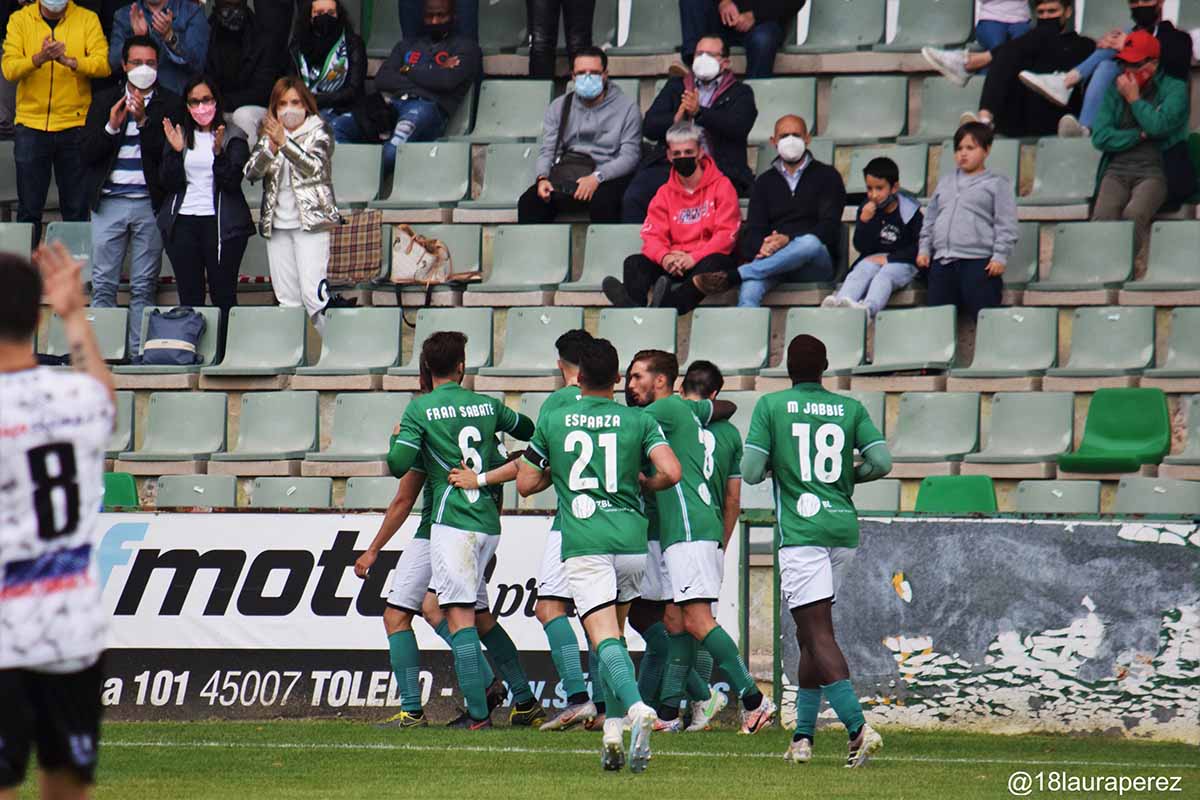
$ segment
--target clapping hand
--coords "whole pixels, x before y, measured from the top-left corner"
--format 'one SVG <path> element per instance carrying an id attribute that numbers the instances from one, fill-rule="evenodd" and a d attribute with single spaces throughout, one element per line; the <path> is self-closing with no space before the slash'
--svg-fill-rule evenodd
<path id="1" fill-rule="evenodd" d="M 213 151 L 214 155 L 219 155 L 222 151 L 225 132 L 225 125 L 219 125 L 214 132 L 213 141 Z"/>
<path id="2" fill-rule="evenodd" d="M 182 152 L 185 147 L 185 139 L 181 127 L 172 123 L 169 118 L 164 117 L 163 122 L 163 126 L 165 137 L 173 149 L 177 152 Z"/>
<path id="3" fill-rule="evenodd" d="M 740 10 L 733 0 L 722 0 L 718 8 L 721 24 L 727 27 L 735 27 L 741 15 Z"/>
<path id="4" fill-rule="evenodd" d="M 136 123 L 140 126 L 145 122 L 146 118 L 145 100 L 140 91 L 134 87 L 127 96 L 127 107 L 129 112 L 133 117 Z"/>
<path id="5" fill-rule="evenodd" d="M 273 153 L 278 151 L 285 144 L 286 138 L 286 130 L 282 124 L 273 113 L 266 115 L 263 121 L 263 132 L 271 142 Z"/>
<path id="6" fill-rule="evenodd" d="M 81 264 L 73 258 L 65 246 L 60 241 L 41 246 L 36 251 L 33 258 L 41 273 L 43 281 L 43 295 L 46 302 L 59 317 L 65 319 L 83 310 L 86 304 L 81 281 Z"/>
<path id="7" fill-rule="evenodd" d="M 115 103 L 110 111 L 109 124 L 110 128 L 117 131 L 121 131 L 126 121 L 128 115 L 128 111 L 126 98 L 123 94 Z"/>
<path id="8" fill-rule="evenodd" d="M 149 35 L 149 26 L 141 7 L 137 2 L 131 3 L 129 14 L 131 27 L 133 34 L 141 36 Z"/>
<path id="9" fill-rule="evenodd" d="M 152 26 L 155 32 L 165 41 L 170 41 L 173 37 L 173 12 L 168 9 L 160 11 L 154 11 L 152 17 Z"/>

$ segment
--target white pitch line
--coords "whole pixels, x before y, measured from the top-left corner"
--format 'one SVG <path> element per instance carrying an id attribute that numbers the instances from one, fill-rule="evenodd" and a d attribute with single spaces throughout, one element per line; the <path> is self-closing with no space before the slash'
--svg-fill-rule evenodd
<path id="1" fill-rule="evenodd" d="M 183 748 L 287 750 L 339 750 L 429 752 L 445 753 L 446 747 L 411 744 L 369 743 L 320 743 L 189 741 L 119 741 L 102 741 L 102 747 L 149 748 Z M 874 756 L 872 760 L 897 762 L 1007 765 L 1061 767 L 1112 767 L 1167 770 L 1197 770 L 1197 764 L 1061 760 L 1035 760 L 1016 758 L 1001 759 L 989 758 L 955 758 L 912 756 Z M 499 754 L 514 754 L 595 755 L 595 749 L 537 748 L 502 746 L 454 745 L 454 751 Z M 654 750 L 655 755 L 667 757 L 740 758 L 754 758 L 782 760 L 782 754 L 698 751 L 686 752 Z M 819 755 L 814 758 L 842 762 L 843 757 Z"/>

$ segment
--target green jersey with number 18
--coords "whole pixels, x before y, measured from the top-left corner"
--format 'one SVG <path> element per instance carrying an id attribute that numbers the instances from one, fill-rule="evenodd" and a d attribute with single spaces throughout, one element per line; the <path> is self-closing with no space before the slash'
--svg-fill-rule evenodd
<path id="1" fill-rule="evenodd" d="M 647 405 L 645 412 L 657 420 L 682 467 L 682 478 L 676 485 L 656 494 L 660 546 L 664 551 L 675 543 L 686 541 L 723 541 L 723 525 L 705 479 L 704 466 L 705 460 L 704 425 L 711 421 L 713 405 L 709 400 L 689 401 L 678 395 L 672 395 Z"/>
<path id="2" fill-rule="evenodd" d="M 852 499 L 854 488 L 854 450 L 864 452 L 885 441 L 863 406 L 857 400 L 827 391 L 819 383 L 803 383 L 762 397 L 755 406 L 745 447 L 765 453 L 775 481 L 778 546 L 856 547 L 859 540 L 858 518 Z"/>

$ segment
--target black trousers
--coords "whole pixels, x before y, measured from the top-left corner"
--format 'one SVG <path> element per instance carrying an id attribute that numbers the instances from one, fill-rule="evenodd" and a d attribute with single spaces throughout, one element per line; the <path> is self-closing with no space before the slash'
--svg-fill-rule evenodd
<path id="1" fill-rule="evenodd" d="M 663 307 L 675 307 L 680 314 L 690 313 L 703 301 L 704 295 L 692 284 L 691 277 L 697 274 L 733 270 L 739 265 L 731 255 L 713 254 L 702 259 L 680 279 L 667 274 L 659 264 L 639 252 L 626 258 L 623 269 L 623 281 L 626 291 L 636 304 L 647 305 L 648 295 L 655 282 L 663 276 L 668 276 L 671 284 L 664 298 Z"/>
<path id="2" fill-rule="evenodd" d="M 1004 279 L 999 276 L 994 277 L 987 275 L 986 270 L 989 258 L 941 261 L 934 261 L 929 269 L 927 306 L 955 305 L 963 317 L 975 320 L 980 310 L 1001 306 Z"/>
<path id="3" fill-rule="evenodd" d="M 212 305 L 220 309 L 220 322 L 218 334 L 218 354 L 223 353 L 224 348 L 229 309 L 237 304 L 237 284 L 240 265 L 247 245 L 248 237 L 237 237 L 220 243 L 216 216 L 194 216 L 181 214 L 177 216 L 171 237 L 164 244 L 175 274 L 181 306 L 205 306 L 206 285 Z"/>
<path id="4" fill-rule="evenodd" d="M 526 0 L 530 39 L 529 76 L 535 78 L 554 78 L 559 19 L 560 12 L 563 18 L 567 51 L 569 58 L 581 48 L 591 46 L 593 18 L 595 0 Z"/>
<path id="5" fill-rule="evenodd" d="M 599 185 L 590 202 L 584 203 L 556 192 L 552 193 L 550 201 L 545 203 L 537 194 L 537 185 L 532 186 L 521 195 L 518 202 L 518 222 L 527 224 L 553 223 L 559 214 L 587 210 L 592 223 L 619 223 L 621 219 L 621 208 L 622 198 L 633 176 L 632 174 L 615 179 L 604 181 Z"/>
<path id="6" fill-rule="evenodd" d="M 1024 86 L 1018 78 L 1020 71 L 1032 68 L 1021 50 L 1010 41 L 992 51 L 993 57 L 982 90 L 979 108 L 991 111 L 996 132 L 1008 137 L 1056 136 L 1059 121 L 1067 112 L 1078 116 L 1081 110 L 1083 92 L 1074 93 L 1068 108 L 1060 107 Z M 1059 64 L 1061 71 L 1072 69 L 1076 64 Z"/>

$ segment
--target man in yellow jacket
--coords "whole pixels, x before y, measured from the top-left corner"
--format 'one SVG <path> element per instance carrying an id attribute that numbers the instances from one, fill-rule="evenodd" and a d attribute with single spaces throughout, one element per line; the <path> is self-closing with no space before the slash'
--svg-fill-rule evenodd
<path id="1" fill-rule="evenodd" d="M 5 78 L 17 84 L 14 148 L 17 169 L 18 221 L 40 224 L 52 173 L 57 182 L 63 219 L 79 221 L 88 219 L 88 205 L 82 178 L 79 139 L 91 102 L 91 79 L 109 76 L 108 46 L 97 14 L 69 0 L 38 0 L 11 14 L 3 46 L 2 71 Z"/>

